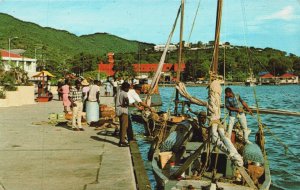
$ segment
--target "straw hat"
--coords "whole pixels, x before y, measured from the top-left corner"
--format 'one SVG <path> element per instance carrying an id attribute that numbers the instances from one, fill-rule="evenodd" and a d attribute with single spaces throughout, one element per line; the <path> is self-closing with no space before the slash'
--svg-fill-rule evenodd
<path id="1" fill-rule="evenodd" d="M 88 86 L 89 84 L 85 78 L 81 83 L 83 86 Z"/>

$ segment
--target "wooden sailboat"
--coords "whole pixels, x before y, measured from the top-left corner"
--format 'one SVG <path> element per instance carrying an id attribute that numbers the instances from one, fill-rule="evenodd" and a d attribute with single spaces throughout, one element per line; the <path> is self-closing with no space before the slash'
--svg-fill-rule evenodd
<path id="1" fill-rule="evenodd" d="M 158 142 L 154 148 L 152 163 L 153 171 L 157 184 L 157 189 L 170 189 L 174 190 L 181 189 L 204 189 L 215 190 L 219 189 L 228 190 L 251 190 L 258 189 L 265 190 L 269 189 L 271 181 L 269 166 L 264 147 L 264 138 L 262 126 L 260 126 L 256 137 L 256 143 L 246 144 L 243 137 L 238 127 L 230 139 L 225 136 L 222 122 L 220 116 L 220 96 L 222 91 L 217 71 L 218 65 L 218 51 L 221 21 L 222 7 L 222 0 L 218 0 L 214 53 L 211 74 L 209 90 L 209 99 L 207 105 L 207 111 L 210 125 L 206 128 L 205 121 L 198 117 L 198 121 L 192 118 L 187 118 L 171 127 L 165 138 L 158 138 Z M 181 0 L 181 14 L 183 19 L 184 0 Z M 164 135 L 166 127 L 158 135 Z"/>

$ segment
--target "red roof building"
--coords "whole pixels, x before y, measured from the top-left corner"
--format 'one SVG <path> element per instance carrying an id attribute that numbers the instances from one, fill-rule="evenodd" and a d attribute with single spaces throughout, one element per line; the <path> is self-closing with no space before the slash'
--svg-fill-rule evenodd
<path id="1" fill-rule="evenodd" d="M 9 51 L 4 50 L 0 50 L 1 51 L 1 55 L 3 59 L 5 57 L 9 58 L 10 56 L 11 59 L 18 58 L 23 58 L 21 55 L 10 52 L 9 54 Z"/>
<path id="2" fill-rule="evenodd" d="M 99 65 L 98 63 L 98 71 L 104 73 L 108 76 L 112 76 L 116 73 L 115 72 L 113 69 L 114 64 L 103 64 L 102 61 Z"/>
<path id="3" fill-rule="evenodd" d="M 286 73 L 282 75 L 281 74 L 280 78 L 292 78 L 297 76 L 289 73 Z"/>
<path id="4" fill-rule="evenodd" d="M 27 72 L 29 77 L 31 78 L 35 73 L 36 75 L 36 59 L 35 59 L 24 57 L 18 54 L 10 52 L 6 50 L 0 49 L 1 57 L 2 61 L 4 65 L 4 69 L 7 71 L 9 71 L 13 64 L 14 66 L 22 68 Z"/>
<path id="5" fill-rule="evenodd" d="M 148 63 L 146 64 L 133 64 L 133 65 L 135 72 L 142 73 L 156 72 L 156 71 L 158 67 L 158 63 Z M 162 72 L 170 72 L 172 71 L 177 72 L 178 68 L 178 65 L 176 64 L 165 63 L 163 66 Z M 182 70 L 183 72 L 185 68 L 185 64 L 182 64 L 181 72 Z"/>
<path id="6" fill-rule="evenodd" d="M 290 73 L 286 73 L 284 74 L 279 77 L 281 85 L 282 84 L 296 84 L 300 81 L 298 81 L 298 76 L 294 75 Z"/>
<path id="7" fill-rule="evenodd" d="M 133 64 L 133 67 L 135 72 L 144 74 L 152 72 L 156 72 L 156 71 L 158 67 L 158 63 L 149 63 L 145 64 Z M 115 72 L 114 73 L 113 68 L 114 64 L 108 63 L 110 64 L 105 64 L 102 63 L 98 64 L 98 71 L 101 72 L 105 73 L 108 76 L 113 76 Z M 178 68 L 178 65 L 176 64 L 165 63 L 163 66 L 162 72 L 166 72 L 164 73 L 175 71 L 173 72 L 177 72 Z M 182 70 L 183 72 L 185 68 L 185 64 L 182 64 L 181 72 Z"/>
<path id="8" fill-rule="evenodd" d="M 259 77 L 262 78 L 269 79 L 267 78 L 271 79 L 269 78 L 274 78 L 274 76 L 272 74 L 269 73 L 265 74 Z"/>

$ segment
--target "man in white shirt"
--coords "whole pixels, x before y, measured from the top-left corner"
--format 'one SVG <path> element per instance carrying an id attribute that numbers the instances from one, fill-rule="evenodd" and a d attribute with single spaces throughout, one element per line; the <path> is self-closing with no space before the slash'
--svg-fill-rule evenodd
<path id="1" fill-rule="evenodd" d="M 136 107 L 141 110 L 144 109 L 141 106 L 149 108 L 151 111 L 151 107 L 147 105 L 147 104 L 142 101 L 139 95 L 141 91 L 142 88 L 141 85 L 133 85 L 135 86 L 131 86 L 131 88 L 128 92 L 129 105 L 130 104 L 134 104 L 135 106 Z"/>
<path id="2" fill-rule="evenodd" d="M 136 86 L 131 85 L 131 87 L 127 94 L 128 94 L 129 104 L 129 105 L 132 104 L 137 108 L 140 110 L 144 110 L 142 109 L 147 108 L 153 111 L 152 108 L 142 101 L 139 95 L 141 91 L 141 85 L 134 85 Z M 133 134 L 131 118 L 130 113 L 129 111 L 128 120 L 128 134 Z M 128 138 L 129 142 L 131 140 L 136 140 L 132 137 L 134 136 L 129 136 Z"/>
<path id="3" fill-rule="evenodd" d="M 90 87 L 90 89 L 88 93 L 88 101 L 92 102 L 96 102 L 100 103 L 99 96 L 100 98 L 100 89 L 99 82 L 100 81 L 96 80 L 95 79 L 94 84 L 93 83 Z"/>

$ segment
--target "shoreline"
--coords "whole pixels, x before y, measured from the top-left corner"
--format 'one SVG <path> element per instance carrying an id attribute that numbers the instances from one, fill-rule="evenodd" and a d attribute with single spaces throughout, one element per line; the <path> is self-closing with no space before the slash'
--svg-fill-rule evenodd
<path id="1" fill-rule="evenodd" d="M 224 86 L 246 86 L 244 82 L 227 82 L 225 84 L 221 84 L 222 86 L 226 85 Z M 190 83 L 186 84 L 185 82 L 185 86 L 190 87 L 208 87 L 208 84 L 188 84 Z M 255 85 L 258 86 L 280 86 L 295 85 L 299 85 L 300 83 L 296 83 L 298 84 L 279 84 L 277 85 L 273 84 L 269 84 Z M 175 83 L 171 84 L 158 84 L 159 87 L 174 87 L 175 85 Z"/>

